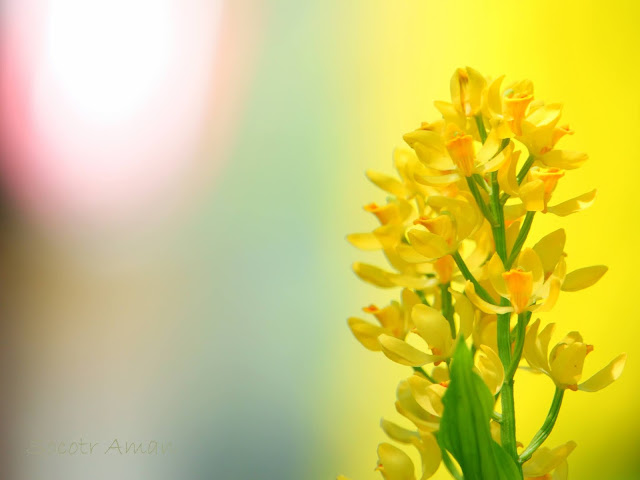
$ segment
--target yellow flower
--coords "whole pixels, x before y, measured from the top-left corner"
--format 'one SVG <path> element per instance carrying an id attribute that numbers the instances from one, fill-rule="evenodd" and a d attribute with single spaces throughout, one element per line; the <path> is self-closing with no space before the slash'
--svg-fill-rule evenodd
<path id="1" fill-rule="evenodd" d="M 555 304 L 559 295 L 566 268 L 562 257 L 556 266 L 553 274 L 546 281 L 543 265 L 535 250 L 527 248 L 522 250 L 517 260 L 515 267 L 506 272 L 499 257 L 495 253 L 488 265 L 489 279 L 496 292 L 502 297 L 510 301 L 511 306 L 498 306 L 485 301 L 476 294 L 474 286 L 469 280 L 466 284 L 465 292 L 471 301 L 483 312 L 501 314 L 512 312 L 519 313 L 528 310 L 535 312 L 549 311 Z"/>
<path id="2" fill-rule="evenodd" d="M 531 458 L 523 464 L 523 473 L 526 480 L 567 480 L 568 472 L 567 458 L 576 447 L 575 442 L 571 441 L 552 449 L 543 446 L 534 452 Z"/>
<path id="3" fill-rule="evenodd" d="M 413 463 L 407 454 L 399 448 L 387 443 L 381 443 L 378 447 L 378 463 L 376 470 L 380 472 L 385 480 L 415 480 L 415 469 Z"/>
<path id="4" fill-rule="evenodd" d="M 475 116 L 481 110 L 483 93 L 487 83 L 484 77 L 477 71 L 470 67 L 458 68 L 453 75 L 451 79 L 450 84 L 452 103 L 458 112 L 467 117 Z"/>
<path id="5" fill-rule="evenodd" d="M 429 197 L 427 204 L 440 212 L 436 217 L 421 216 L 413 222 L 418 228 L 410 229 L 407 233 L 411 248 L 419 255 L 423 262 L 431 262 L 437 259 L 453 253 L 457 251 L 460 243 L 475 233 L 482 224 L 483 218 L 478 209 L 463 195 L 459 198 L 437 197 Z M 404 250 L 406 255 L 407 246 L 402 246 Z"/>
<path id="6" fill-rule="evenodd" d="M 579 332 L 571 332 L 552 349 L 551 353 L 547 355 L 550 339 L 556 324 L 549 324 L 538 334 L 540 323 L 539 319 L 529 327 L 525 338 L 524 355 L 531 368 L 546 374 L 552 379 L 558 388 L 594 392 L 602 389 L 617 380 L 623 371 L 627 355 L 623 353 L 617 357 L 606 366 L 587 380 L 580 384 L 585 358 L 593 350 L 593 346 L 585 344 Z"/>
<path id="7" fill-rule="evenodd" d="M 419 303 L 413 307 L 411 316 L 417 333 L 428 345 L 432 353 L 428 354 L 417 349 L 405 341 L 386 334 L 381 334 L 378 338 L 384 354 L 393 361 L 408 366 L 420 366 L 430 363 L 438 362 L 448 359 L 453 351 L 454 344 L 449 323 L 439 311 L 431 307 Z"/>
<path id="8" fill-rule="evenodd" d="M 373 315 L 380 325 L 375 325 L 366 321 L 356 317 L 352 317 L 348 319 L 348 324 L 352 332 L 358 341 L 366 348 L 372 351 L 381 351 L 381 348 L 377 338 L 382 334 L 390 335 L 396 338 L 404 339 L 408 331 L 412 324 L 410 317 L 413 306 L 420 303 L 419 297 L 412 291 L 406 288 L 402 290 L 402 305 L 393 300 L 391 304 L 381 309 L 373 305 L 363 308 L 364 312 Z"/>

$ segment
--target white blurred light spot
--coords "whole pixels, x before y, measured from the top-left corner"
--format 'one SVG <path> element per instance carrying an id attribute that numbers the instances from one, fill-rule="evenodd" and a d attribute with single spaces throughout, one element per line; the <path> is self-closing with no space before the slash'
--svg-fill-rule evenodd
<path id="1" fill-rule="evenodd" d="M 46 45 L 44 68 L 49 70 L 53 80 L 59 88 L 58 93 L 65 96 L 67 101 L 92 121 L 116 122 L 131 116 L 153 98 L 153 92 L 167 75 L 174 53 L 176 29 L 172 17 L 173 2 L 165 0 L 50 0 L 44 40 Z M 37 87 L 37 94 L 43 96 L 50 94 L 46 83 Z"/>

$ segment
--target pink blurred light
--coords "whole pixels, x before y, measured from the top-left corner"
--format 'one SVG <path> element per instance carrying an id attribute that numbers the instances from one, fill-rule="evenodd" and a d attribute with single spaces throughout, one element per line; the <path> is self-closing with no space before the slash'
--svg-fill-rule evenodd
<path id="1" fill-rule="evenodd" d="M 2 143 L 2 172 L 6 188 L 21 208 L 49 222 L 121 219 L 141 215 L 153 209 L 160 210 L 175 197 L 195 170 L 210 118 L 219 64 L 218 55 L 223 9 L 220 0 L 8 0 L 3 5 L 0 40 L 0 136 Z M 207 162 L 220 163 L 222 156 L 218 155 Z"/>

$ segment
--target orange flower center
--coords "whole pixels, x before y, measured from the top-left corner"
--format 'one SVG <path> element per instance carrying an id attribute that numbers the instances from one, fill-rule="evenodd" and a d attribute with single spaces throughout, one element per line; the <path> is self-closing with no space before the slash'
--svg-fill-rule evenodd
<path id="1" fill-rule="evenodd" d="M 533 99 L 533 95 L 524 93 L 516 94 L 513 92 L 509 92 L 504 100 L 505 112 L 509 121 L 509 124 L 513 132 L 518 136 L 522 135 L 522 131 L 521 127 L 522 121 L 525 117 L 526 111 L 529 105 Z"/>
<path id="2" fill-rule="evenodd" d="M 529 305 L 533 287 L 533 276 L 531 272 L 526 272 L 519 268 L 517 269 L 513 269 L 503 273 L 502 276 L 506 284 L 507 291 L 509 292 L 511 302 L 514 308 L 515 313 L 522 313 Z"/>
<path id="3" fill-rule="evenodd" d="M 446 147 L 453 162 L 464 176 L 469 177 L 473 174 L 475 155 L 473 143 L 473 139 L 470 135 L 458 134 L 446 143 Z"/>
<path id="4" fill-rule="evenodd" d="M 450 283 L 453 272 L 455 263 L 451 255 L 447 255 L 438 259 L 434 263 L 434 269 L 438 277 L 440 284 L 445 284 Z"/>

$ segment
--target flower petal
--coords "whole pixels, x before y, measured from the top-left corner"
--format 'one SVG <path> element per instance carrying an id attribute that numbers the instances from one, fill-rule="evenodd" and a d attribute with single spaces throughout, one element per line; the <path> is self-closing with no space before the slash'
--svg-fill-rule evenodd
<path id="1" fill-rule="evenodd" d="M 348 325 L 356 339 L 367 349 L 373 351 L 380 351 L 381 349 L 378 339 L 380 335 L 386 332 L 384 328 L 372 324 L 356 317 L 352 317 L 348 319 Z"/>
<path id="2" fill-rule="evenodd" d="M 608 267 L 601 265 L 596 265 L 575 270 L 567 274 L 562 285 L 562 290 L 572 292 L 587 288 L 593 285 L 608 271 Z"/>
<path id="3" fill-rule="evenodd" d="M 374 234 L 370 232 L 364 233 L 356 233 L 347 235 L 347 241 L 357 248 L 364 250 L 378 250 L 382 248 L 382 246 L 377 238 Z"/>
<path id="4" fill-rule="evenodd" d="M 401 443 L 410 444 L 414 443 L 418 439 L 420 438 L 420 434 L 416 431 L 403 428 L 394 423 L 384 419 L 381 419 L 381 423 L 380 425 L 383 431 L 392 439 Z"/>
<path id="5" fill-rule="evenodd" d="M 531 248 L 523 248 L 516 262 L 516 266 L 525 271 L 532 273 L 533 281 L 533 292 L 536 292 L 542 285 L 544 281 L 544 271 L 542 263 L 536 252 Z"/>
<path id="6" fill-rule="evenodd" d="M 421 442 L 418 447 L 421 456 L 422 466 L 422 473 L 421 480 L 426 480 L 434 475 L 437 471 L 441 462 L 441 450 L 435 436 L 427 432 L 421 433 Z"/>
<path id="7" fill-rule="evenodd" d="M 626 364 L 627 354 L 623 353 L 617 357 L 605 367 L 587 380 L 579 385 L 577 389 L 588 392 L 594 392 L 605 388 L 619 378 L 623 371 L 625 364 Z"/>
<path id="8" fill-rule="evenodd" d="M 372 170 L 367 170 L 366 175 L 370 181 L 383 190 L 391 194 L 401 198 L 407 197 L 409 195 L 409 191 L 403 183 L 397 179 L 389 175 Z"/>
<path id="9" fill-rule="evenodd" d="M 408 455 L 397 447 L 387 443 L 381 443 L 378 447 L 378 465 L 376 469 L 380 472 L 385 480 L 415 480 L 415 469 L 413 463 Z"/>
<path id="10" fill-rule="evenodd" d="M 523 470 L 525 477 L 542 477 L 555 469 L 563 463 L 571 452 L 575 449 L 577 443 L 570 441 L 552 450 L 546 447 L 539 448 L 532 456 L 530 460 L 524 463 Z"/>
<path id="11" fill-rule="evenodd" d="M 550 233 L 537 242 L 532 249 L 536 252 L 542 263 L 543 269 L 545 273 L 545 277 L 553 271 L 563 253 L 566 240 L 566 235 L 564 229 L 559 229 Z"/>
<path id="12" fill-rule="evenodd" d="M 410 345 L 404 341 L 386 334 L 382 334 L 377 338 L 380 344 L 383 352 L 388 358 L 397 363 L 408 366 L 421 366 L 439 359 L 438 358 L 423 352 Z"/>
<path id="13" fill-rule="evenodd" d="M 545 327 L 542 332 L 538 335 L 538 331 L 540 324 L 540 319 L 537 319 L 534 323 L 529 326 L 526 333 L 523 353 L 526 360 L 530 367 L 550 375 L 550 368 L 548 362 L 548 348 L 551 336 L 556 324 L 550 324 Z"/>
<path id="14" fill-rule="evenodd" d="M 355 262 L 352 267 L 357 276 L 362 280 L 366 282 L 382 288 L 389 288 L 394 287 L 397 285 L 389 279 L 390 273 L 380 268 L 371 265 L 358 262 Z"/>
<path id="15" fill-rule="evenodd" d="M 485 345 L 481 345 L 475 359 L 475 364 L 481 377 L 493 395 L 496 395 L 500 390 L 504 381 L 504 369 L 501 361 L 496 352 Z"/>
<path id="16" fill-rule="evenodd" d="M 452 249 L 442 237 L 427 231 L 416 228 L 409 231 L 407 235 L 411 244 L 417 252 L 432 260 L 434 260 L 451 253 Z"/>
<path id="17" fill-rule="evenodd" d="M 507 313 L 513 311 L 513 307 L 507 306 L 497 306 L 493 304 L 489 303 L 482 299 L 476 294 L 474 286 L 472 282 L 467 281 L 465 287 L 465 293 L 471 302 L 480 310 L 485 313 L 489 313 L 502 314 Z"/>
<path id="18" fill-rule="evenodd" d="M 433 384 L 421 376 L 417 375 L 414 375 L 407 380 L 414 398 L 419 405 L 428 412 L 438 417 L 441 417 L 444 409 L 442 402 L 442 397 L 446 391 L 446 387 L 438 384 Z"/>
<path id="19" fill-rule="evenodd" d="M 577 342 L 569 344 L 562 344 L 555 350 L 551 357 L 555 356 L 551 362 L 551 376 L 554 381 L 559 387 L 564 388 L 578 384 L 582 374 L 584 363 L 587 353 L 587 345 Z"/>
<path id="20" fill-rule="evenodd" d="M 588 159 L 588 155 L 582 152 L 562 150 L 553 150 L 545 154 L 538 158 L 545 166 L 553 168 L 559 168 L 565 170 L 569 170 L 578 168 Z"/>
<path id="21" fill-rule="evenodd" d="M 539 179 L 535 179 L 522 184 L 519 190 L 519 195 L 527 211 L 543 211 L 545 208 L 545 186 L 543 181 Z"/>
<path id="22" fill-rule="evenodd" d="M 450 290 L 455 300 L 455 310 L 458 314 L 460 319 L 459 325 L 461 333 L 465 339 L 469 337 L 472 334 L 475 317 L 475 310 L 469 300 L 465 295 L 450 288 Z"/>
<path id="23" fill-rule="evenodd" d="M 438 310 L 423 304 L 418 304 L 413 307 L 412 314 L 412 320 L 417 329 L 419 334 L 427 343 L 434 352 L 438 352 L 437 355 L 446 358 L 450 356 L 453 344 L 449 322 L 445 318 Z"/>
<path id="24" fill-rule="evenodd" d="M 595 189 L 591 191 L 561 203 L 554 206 L 549 206 L 547 209 L 549 212 L 562 217 L 584 210 L 589 207 L 594 203 L 597 192 Z"/>

